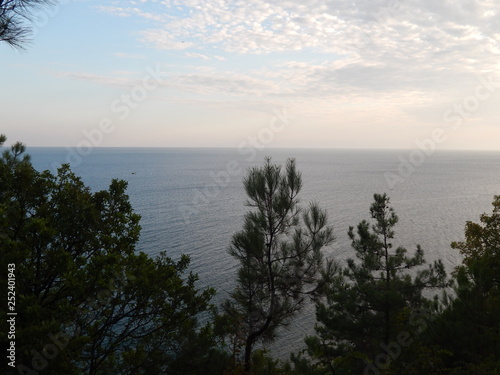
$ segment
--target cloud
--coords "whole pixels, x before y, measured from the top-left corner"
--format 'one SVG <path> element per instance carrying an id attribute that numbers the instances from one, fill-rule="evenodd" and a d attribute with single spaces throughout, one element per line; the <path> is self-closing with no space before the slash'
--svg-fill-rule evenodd
<path id="1" fill-rule="evenodd" d="M 194 58 L 198 58 L 207 61 L 212 59 L 209 56 L 198 53 L 194 53 L 188 52 L 189 53 L 185 53 L 186 58 L 187 57 Z"/>
<path id="2" fill-rule="evenodd" d="M 424 114 L 426 106 L 442 108 L 450 101 L 469 95 L 477 83 L 478 76 L 499 71 L 500 37 L 500 3 L 493 0 L 444 0 L 435 2 L 382 0 L 335 1 L 311 0 L 307 2 L 274 0 L 169 0 L 139 2 L 119 1 L 112 7 L 101 7 L 102 11 L 121 16 L 134 16 L 152 19 L 151 27 L 140 32 L 140 40 L 152 48 L 171 51 L 182 50 L 184 56 L 199 60 L 199 64 L 228 57 L 223 71 L 198 69 L 183 66 L 181 71 L 194 70 L 188 73 L 172 74 L 170 85 L 181 91 L 209 95 L 217 93 L 275 98 L 328 100 L 345 98 L 354 103 L 376 96 L 383 104 L 393 100 L 409 115 Z M 242 64 L 229 68 L 234 61 L 241 61 L 242 56 L 249 58 Z M 153 17 L 162 21 L 155 23 Z M 411 106 L 419 109 L 412 112 Z"/>
<path id="3" fill-rule="evenodd" d="M 81 72 L 58 72 L 54 75 L 59 78 L 69 78 L 94 83 L 105 86 L 115 87 L 119 87 L 121 88 L 126 87 L 128 88 L 133 87 L 141 81 L 131 78 L 118 77 L 110 76 L 98 75 L 89 73 Z M 129 75 L 124 72 L 121 72 L 122 75 Z"/>
<path id="4" fill-rule="evenodd" d="M 307 4 L 296 1 L 264 0 L 235 1 L 231 0 L 171 0 L 160 2 L 122 2 L 124 6 L 100 6 L 99 10 L 120 16 L 138 16 L 161 20 L 155 27 L 140 32 L 141 40 L 153 48 L 176 50 L 197 47 L 228 53 L 260 55 L 282 53 L 294 51 L 311 51 L 347 57 L 357 57 L 372 63 L 432 61 L 437 68 L 452 67 L 464 69 L 472 63 L 491 69 L 496 63 L 499 51 L 500 23 L 499 16 L 500 4 L 490 0 L 424 2 L 413 0 L 402 2 L 391 0 L 371 0 L 326 2 L 311 0 Z"/>
<path id="5" fill-rule="evenodd" d="M 146 57 L 147 56 L 137 54 L 133 54 L 120 52 L 115 52 L 117 53 L 113 53 L 113 56 L 121 58 L 134 59 L 145 59 Z"/>
<path id="6" fill-rule="evenodd" d="M 244 74 L 232 73 L 200 73 L 180 74 L 173 76 L 168 85 L 185 91 L 201 94 L 227 94 L 249 96 L 257 97 L 273 95 L 281 92 L 279 84 L 275 83 L 270 80 L 261 79 Z"/>
<path id="7" fill-rule="evenodd" d="M 279 85 L 270 80 L 260 79 L 247 74 L 231 72 L 220 73 L 215 71 L 210 67 L 198 67 L 197 72 L 184 74 L 178 73 L 173 73 L 164 79 L 160 87 L 171 89 L 175 89 L 189 93 L 204 94 L 229 94 L 239 96 L 247 96 L 258 97 L 280 93 L 280 89 Z M 115 71 L 114 74 L 119 74 L 119 77 L 112 75 L 100 75 L 83 72 L 57 72 L 56 76 L 60 78 L 70 78 L 93 83 L 104 86 L 115 87 L 126 87 L 130 88 L 142 83 L 140 79 L 131 77 L 136 75 L 135 73 L 126 71 Z"/>
<path id="8" fill-rule="evenodd" d="M 147 1 L 142 1 L 138 2 L 134 1 L 129 1 L 130 5 L 134 6 L 124 6 L 122 7 L 113 5 L 111 6 L 96 6 L 93 8 L 100 12 L 109 14 L 113 16 L 124 17 L 138 16 L 149 20 L 156 21 L 162 21 L 166 18 L 161 13 L 151 12 L 146 12 L 141 10 L 138 6 L 143 5 Z"/>
<path id="9" fill-rule="evenodd" d="M 96 6 L 96 9 L 101 12 L 110 14 L 111 15 L 121 17 L 129 17 L 136 13 L 141 11 L 137 8 L 132 8 L 128 7 L 128 8 L 113 6 Z"/>
<path id="10" fill-rule="evenodd" d="M 140 32 L 141 37 L 141 41 L 142 41 L 156 49 L 174 50 L 178 50 L 187 49 L 193 46 L 193 43 L 182 40 L 176 40 L 175 36 L 165 30 L 152 29 L 146 30 Z"/>
<path id="11" fill-rule="evenodd" d="M 215 60 L 220 61 L 226 61 L 226 59 L 224 57 L 220 56 L 209 56 L 204 54 L 192 52 L 186 52 L 185 55 L 186 57 L 193 58 L 197 58 L 201 59 L 205 61 Z"/>

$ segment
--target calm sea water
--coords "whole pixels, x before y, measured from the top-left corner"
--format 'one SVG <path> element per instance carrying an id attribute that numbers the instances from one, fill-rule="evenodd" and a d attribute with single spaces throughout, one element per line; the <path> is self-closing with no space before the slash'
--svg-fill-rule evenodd
<path id="1" fill-rule="evenodd" d="M 387 172 L 399 177 L 401 158 L 408 159 L 411 151 L 397 150 L 331 150 L 269 149 L 259 152 L 252 158 L 250 154 L 242 155 L 233 149 L 169 148 L 97 148 L 80 160 L 63 148 L 29 148 L 33 163 L 38 170 L 50 169 L 67 160 L 73 161 L 72 169 L 94 190 L 106 189 L 112 178 L 124 179 L 129 182 L 128 193 L 135 211 L 141 215 L 142 232 L 138 249 L 153 255 L 165 250 L 171 258 L 177 258 L 182 254 L 190 254 L 193 271 L 199 274 L 199 287 L 212 286 L 218 290 L 216 302 L 225 298 L 234 285 L 237 263 L 226 254 L 233 233 L 241 229 L 243 215 L 247 210 L 242 180 L 248 167 L 261 165 L 265 155 L 271 156 L 274 163 L 284 163 L 288 157 L 296 157 L 298 168 L 302 172 L 304 187 L 300 198 L 304 206 L 313 199 L 327 210 L 337 239 L 333 245 L 325 250 L 326 254 L 341 261 L 354 255 L 347 236 L 348 227 L 357 225 L 362 219 L 369 219 L 369 209 L 374 193 L 388 193 L 400 220 L 396 228 L 396 244 L 412 249 L 421 244 L 429 261 L 442 258 L 449 271 L 462 260 L 450 246 L 451 241 L 462 239 L 465 221 L 478 221 L 480 213 L 491 211 L 491 203 L 495 194 L 500 194 L 500 152 L 472 152 L 436 151 L 410 174 L 391 187 L 386 178 Z M 313 332 L 314 318 L 314 306 L 309 306 L 280 337 L 270 349 L 278 356 L 302 348 L 304 336 Z"/>

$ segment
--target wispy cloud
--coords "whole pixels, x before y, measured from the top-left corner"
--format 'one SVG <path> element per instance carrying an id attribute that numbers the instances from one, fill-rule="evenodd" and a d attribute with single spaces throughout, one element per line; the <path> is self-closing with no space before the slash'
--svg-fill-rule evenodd
<path id="1" fill-rule="evenodd" d="M 413 0 L 403 2 L 363 0 L 353 3 L 349 1 L 326 2 L 315 0 L 306 3 L 256 0 L 236 1 L 230 0 L 170 0 L 159 3 L 150 1 L 138 2 L 123 1 L 123 6 L 100 6 L 99 10 L 119 16 L 130 16 L 151 17 L 163 21 L 155 27 L 141 32 L 141 40 L 153 48 L 177 50 L 200 46 L 231 53 L 255 55 L 295 51 L 313 51 L 321 53 L 335 53 L 338 58 L 360 57 L 365 64 L 411 63 L 424 64 L 434 69 L 495 70 L 498 63 L 500 28 L 500 3 L 490 0 L 424 2 Z M 151 12 L 152 3 L 156 13 Z"/>
<path id="2" fill-rule="evenodd" d="M 154 16 L 167 22 L 157 28 L 159 38 L 163 38 L 162 32 L 167 32 L 172 40 L 190 40 L 195 44 L 216 46 L 225 51 L 256 54 L 300 50 L 311 48 L 325 52 L 333 51 L 349 53 L 364 46 L 384 47 L 381 53 L 399 46 L 405 51 L 421 50 L 421 54 L 452 45 L 474 41 L 484 47 L 497 40 L 500 27 L 497 15 L 500 10 L 500 5 L 492 1 L 479 0 L 460 3 L 453 1 L 432 2 L 410 1 L 405 2 L 362 0 L 355 3 L 348 1 L 327 2 L 319 1 L 310 1 L 306 3 L 256 0 L 236 1 L 171 0 L 162 2 L 165 12 Z M 148 12 L 140 9 L 140 5 L 134 2 L 136 7 L 101 6 L 100 10 L 121 16 L 137 14 L 144 17 Z"/>
<path id="3" fill-rule="evenodd" d="M 132 8 L 128 7 L 128 8 L 113 6 L 97 6 L 96 9 L 101 12 L 110 14 L 111 15 L 121 17 L 129 17 L 138 12 L 139 12 L 139 8 Z"/>
<path id="4" fill-rule="evenodd" d="M 138 54 L 133 54 L 121 52 L 116 52 L 112 54 L 114 55 L 113 56 L 121 58 L 132 59 L 145 59 L 146 57 L 146 56 Z"/>
<path id="5" fill-rule="evenodd" d="M 117 6 L 113 5 L 109 6 L 96 6 L 95 9 L 100 12 L 109 14 L 115 16 L 122 17 L 126 17 L 137 16 L 154 21 L 162 21 L 166 18 L 162 13 L 148 12 L 142 10 L 139 6 L 147 2 L 145 1 L 128 1 L 127 3 L 133 6 Z M 119 3 L 117 0 L 113 3 Z"/>
<path id="6" fill-rule="evenodd" d="M 128 78 L 111 76 L 100 75 L 88 73 L 80 72 L 58 72 L 54 75 L 59 78 L 67 78 L 90 82 L 93 83 L 105 86 L 126 88 L 133 87 L 140 81 L 132 78 Z M 122 76 L 125 75 L 129 75 L 124 72 L 120 72 Z"/>
<path id="7" fill-rule="evenodd" d="M 209 67 L 198 69 L 196 73 L 182 74 L 171 74 L 162 81 L 161 87 L 180 90 L 188 93 L 205 94 L 215 94 L 258 97 L 271 95 L 280 93 L 280 88 L 278 84 L 274 83 L 270 80 L 264 80 L 246 74 L 228 73 L 222 74 L 214 71 Z M 130 72 L 113 72 L 119 73 L 120 77 L 112 75 L 101 75 L 82 72 L 59 72 L 55 75 L 60 78 L 70 78 L 85 81 L 104 86 L 117 87 L 132 87 L 141 83 L 140 78 L 132 78 Z"/>
<path id="8" fill-rule="evenodd" d="M 209 56 L 204 54 L 193 52 L 187 52 L 186 51 L 185 56 L 191 58 L 196 58 L 201 59 L 205 61 L 215 60 L 220 61 L 226 61 L 226 59 L 222 56 L 214 55 L 216 56 Z"/>
<path id="9" fill-rule="evenodd" d="M 161 21 L 140 32 L 140 40 L 150 47 L 163 50 L 183 50 L 183 56 L 205 62 L 238 56 L 251 56 L 253 63 L 244 68 L 237 67 L 172 75 L 171 84 L 179 90 L 205 94 L 222 93 L 263 97 L 304 98 L 347 97 L 353 102 L 358 98 L 376 95 L 400 103 L 401 107 L 436 105 L 436 101 L 443 103 L 474 86 L 478 75 L 498 73 L 500 66 L 500 3 L 494 0 L 444 1 L 424 2 L 418 0 L 396 1 L 392 0 L 326 1 L 312 0 L 307 2 L 272 0 L 187 0 L 145 1 L 122 1 L 113 6 L 101 7 L 101 11 L 122 16 L 126 15 L 147 18 L 150 12 Z M 272 56 L 272 65 L 265 57 Z M 289 58 L 300 54 L 300 59 Z"/>
<path id="10" fill-rule="evenodd" d="M 181 40 L 183 39 L 177 37 L 168 31 L 160 29 L 150 29 L 139 32 L 141 36 L 140 40 L 150 46 L 157 49 L 172 50 L 180 50 L 187 49 L 195 45 L 194 43 L 187 41 Z"/>
<path id="11" fill-rule="evenodd" d="M 184 56 L 192 58 L 197 58 L 201 59 L 205 61 L 208 61 L 212 59 L 208 56 L 203 54 L 191 52 L 188 52 L 184 54 L 186 55 Z"/>

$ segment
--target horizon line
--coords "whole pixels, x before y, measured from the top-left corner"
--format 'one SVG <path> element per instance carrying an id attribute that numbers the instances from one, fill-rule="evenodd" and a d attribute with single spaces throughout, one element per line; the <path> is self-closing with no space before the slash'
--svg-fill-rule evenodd
<path id="1" fill-rule="evenodd" d="M 272 150 L 339 150 L 375 151 L 410 151 L 421 150 L 418 148 L 380 148 L 358 147 L 314 147 L 292 146 L 278 146 L 276 147 L 265 147 L 260 149 L 256 148 L 257 151 Z M 238 149 L 238 147 L 230 146 L 95 146 L 91 149 L 226 149 L 231 150 Z M 436 148 L 431 152 L 442 151 L 457 151 L 470 152 L 474 151 L 479 152 L 500 152 L 500 149 L 480 149 L 440 148 Z M 74 149 L 78 146 L 31 146 L 22 142 L 28 152 L 30 148 L 49 148 Z M 11 145 L 6 145 L 0 146 L 0 149 L 6 148 L 10 148 L 14 143 Z"/>

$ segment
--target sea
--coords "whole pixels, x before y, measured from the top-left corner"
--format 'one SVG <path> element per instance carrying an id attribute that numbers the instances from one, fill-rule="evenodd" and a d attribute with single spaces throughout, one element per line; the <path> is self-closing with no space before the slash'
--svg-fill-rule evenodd
<path id="1" fill-rule="evenodd" d="M 130 200 L 135 212 L 141 215 L 141 236 L 137 248 L 153 257 L 162 251 L 175 260 L 185 253 L 191 257 L 190 270 L 199 275 L 198 288 L 213 287 L 218 291 L 213 303 L 220 304 L 234 288 L 238 264 L 227 252 L 232 236 L 242 228 L 244 214 L 249 211 L 242 182 L 249 168 L 262 165 L 265 157 L 271 157 L 273 163 L 283 165 L 288 158 L 294 158 L 303 180 L 303 188 L 299 196 L 301 206 L 306 207 L 313 200 L 326 210 L 336 238 L 335 242 L 324 250 L 325 257 L 334 259 L 341 263 L 354 255 L 347 233 L 350 226 L 356 226 L 362 219 L 370 220 L 369 208 L 375 193 L 387 193 L 399 219 L 395 229 L 394 246 L 404 246 L 411 254 L 419 243 L 424 250 L 428 263 L 441 258 L 450 273 L 461 261 L 460 253 L 450 247 L 450 242 L 464 239 L 464 227 L 467 221 L 478 221 L 482 213 L 491 212 L 494 195 L 500 193 L 500 152 L 479 151 L 327 149 L 257 149 L 244 153 L 237 149 L 223 148 L 93 148 L 82 153 L 72 148 L 42 148 L 32 147 L 27 150 L 36 169 L 55 171 L 60 164 L 69 162 L 74 172 L 94 191 L 106 189 L 113 178 L 127 180 Z M 283 358 L 304 348 L 304 336 L 314 334 L 315 306 L 310 302 L 289 326 L 280 331 L 276 342 L 265 345 L 274 356 Z"/>

